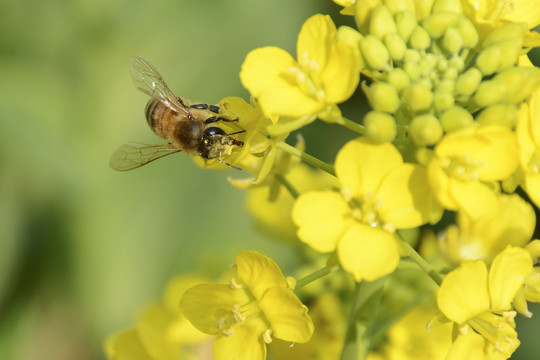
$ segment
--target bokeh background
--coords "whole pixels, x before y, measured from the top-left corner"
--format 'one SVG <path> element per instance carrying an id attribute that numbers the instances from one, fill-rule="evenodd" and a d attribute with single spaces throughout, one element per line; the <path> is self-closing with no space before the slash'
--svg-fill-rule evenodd
<path id="1" fill-rule="evenodd" d="M 268 241 L 256 231 L 245 207 L 245 194 L 227 185 L 226 176 L 243 176 L 235 170 L 211 171 L 198 168 L 190 158 L 179 153 L 132 172 L 118 173 L 108 167 L 109 156 L 119 145 L 132 140 L 147 143 L 161 143 L 145 124 L 144 109 L 148 97 L 134 89 L 129 74 L 129 59 L 136 54 L 154 63 L 175 93 L 193 100 L 215 103 L 225 96 L 249 96 L 240 83 L 238 74 L 245 55 L 256 46 L 277 45 L 294 54 L 297 33 L 305 19 L 316 13 L 331 13 L 336 23 L 351 23 L 330 0 L 221 0 L 192 1 L 94 0 L 7 0 L 0 3 L 0 360 L 82 360 L 103 358 L 102 344 L 106 336 L 132 325 L 141 306 L 159 298 L 167 280 L 178 273 L 200 271 L 215 276 L 229 265 L 239 250 L 256 249 L 288 265 L 283 245 Z M 338 147 L 353 135 L 326 124 L 315 124 L 304 131 L 310 152 L 331 162 Z M 539 325 L 529 321 L 522 339 L 522 359 L 540 351 L 534 334 Z M 361 107 L 348 107 L 350 119 L 363 111 Z"/>

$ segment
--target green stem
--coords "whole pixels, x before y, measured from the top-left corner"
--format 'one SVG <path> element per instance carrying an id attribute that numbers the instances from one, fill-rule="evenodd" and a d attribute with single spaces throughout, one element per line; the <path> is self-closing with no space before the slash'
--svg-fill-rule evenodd
<path id="1" fill-rule="evenodd" d="M 374 324 L 378 314 L 382 292 L 386 278 L 383 277 L 372 282 L 365 282 L 357 283 L 347 329 L 344 345 L 340 360 L 363 360 L 367 355 L 371 346 Z"/>
<path id="2" fill-rule="evenodd" d="M 365 126 L 362 125 L 352 121 L 344 117 L 341 117 L 340 119 L 336 121 L 336 123 L 348 129 L 361 135 L 365 135 L 366 131 Z"/>
<path id="3" fill-rule="evenodd" d="M 313 273 L 306 276 L 298 280 L 296 284 L 295 291 L 314 281 L 319 279 L 327 275 L 331 272 L 331 268 L 325 267 L 318 270 Z"/>
<path id="4" fill-rule="evenodd" d="M 293 198 L 297 199 L 300 194 L 296 189 L 286 178 L 283 174 L 278 174 L 275 174 L 276 179 L 286 188 L 293 197 Z"/>
<path id="5" fill-rule="evenodd" d="M 326 172 L 334 176 L 336 175 L 334 167 L 302 151 L 301 151 L 294 147 L 284 142 L 277 142 L 275 147 L 291 155 L 299 158 L 305 162 Z"/>
<path id="6" fill-rule="evenodd" d="M 427 275 L 431 277 L 434 282 L 439 286 L 441 285 L 443 279 L 437 271 L 412 247 L 409 243 L 402 239 L 401 239 L 403 245 L 407 248 L 409 255 L 410 259 L 416 263 Z"/>

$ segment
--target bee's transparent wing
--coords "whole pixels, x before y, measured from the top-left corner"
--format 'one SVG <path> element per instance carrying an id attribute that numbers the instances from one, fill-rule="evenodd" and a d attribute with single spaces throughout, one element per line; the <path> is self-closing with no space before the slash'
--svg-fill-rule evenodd
<path id="1" fill-rule="evenodd" d="M 173 110 L 180 113 L 191 115 L 185 104 L 174 95 L 167 85 L 163 78 L 151 63 L 140 57 L 133 57 L 131 60 L 130 69 L 132 78 L 135 85 L 139 90 L 160 101 Z"/>
<path id="2" fill-rule="evenodd" d="M 140 167 L 160 158 L 181 151 L 170 145 L 149 145 L 131 142 L 132 143 L 127 143 L 121 146 L 111 155 L 110 162 L 110 167 L 115 170 L 122 171 L 128 171 Z"/>

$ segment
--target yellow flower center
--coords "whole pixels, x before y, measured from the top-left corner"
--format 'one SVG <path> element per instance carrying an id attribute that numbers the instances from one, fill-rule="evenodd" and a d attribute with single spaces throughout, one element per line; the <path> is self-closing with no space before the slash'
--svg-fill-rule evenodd
<path id="1" fill-rule="evenodd" d="M 469 320 L 468 323 L 475 331 L 481 335 L 493 345 L 497 351 L 501 352 L 509 357 L 519 345 L 516 331 L 514 330 L 515 324 L 513 320 L 516 314 L 516 311 L 506 312 L 502 316 L 486 311 Z"/>
<path id="2" fill-rule="evenodd" d="M 302 55 L 298 65 L 292 66 L 288 69 L 288 73 L 291 79 L 304 93 L 320 102 L 325 102 L 326 94 L 323 88 L 322 83 L 319 78 L 318 74 L 320 70 L 320 67 L 317 61 L 310 59 L 308 53 L 304 52 Z"/>
<path id="3" fill-rule="evenodd" d="M 269 324 L 264 317 L 264 315 L 258 305 L 258 301 L 254 299 L 244 304 L 234 304 L 230 310 L 230 312 L 218 320 L 216 326 L 221 331 L 224 336 L 231 336 L 235 333 L 235 329 L 248 321 L 259 317 L 263 319 L 265 323 Z M 232 289 L 237 290 L 246 291 L 242 285 L 237 282 L 234 278 L 231 278 L 229 285 Z M 269 326 L 263 334 L 263 338 L 265 342 L 270 343 L 272 340 L 271 335 L 272 331 Z"/>
<path id="4" fill-rule="evenodd" d="M 477 170 L 488 165 L 484 163 L 473 159 L 469 156 L 465 155 L 466 156 L 441 159 L 441 164 L 442 168 L 446 171 L 449 176 L 463 181 L 478 181 L 478 174 Z"/>
<path id="5" fill-rule="evenodd" d="M 354 198 L 349 198 L 348 202 L 351 209 L 351 216 L 357 221 L 364 223 L 371 227 L 378 227 L 382 226 L 384 230 L 391 232 L 395 227 L 391 224 L 387 223 L 383 225 L 380 219 L 379 220 L 378 212 L 382 204 L 381 199 L 377 198 L 373 192 L 364 195 L 362 201 Z M 347 200 L 347 193 L 345 193 L 343 197 Z"/>

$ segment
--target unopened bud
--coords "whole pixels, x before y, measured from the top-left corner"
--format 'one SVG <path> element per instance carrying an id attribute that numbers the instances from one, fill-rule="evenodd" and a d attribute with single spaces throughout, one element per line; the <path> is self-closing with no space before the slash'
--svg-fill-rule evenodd
<path id="1" fill-rule="evenodd" d="M 432 104 L 433 100 L 433 94 L 430 89 L 420 85 L 416 84 L 412 84 L 404 90 L 403 95 L 403 99 L 409 106 L 413 112 L 416 112 L 426 110 L 430 108 Z"/>
<path id="2" fill-rule="evenodd" d="M 404 89 L 410 84 L 410 80 L 409 76 L 406 71 L 400 68 L 393 68 L 388 74 L 387 81 L 394 86 L 394 88 L 400 91 Z"/>
<path id="3" fill-rule="evenodd" d="M 466 48 L 474 48 L 477 44 L 479 40 L 479 36 L 477 31 L 475 27 L 472 23 L 467 17 L 463 16 L 460 20 L 457 26 L 460 32 L 463 39 L 463 46 Z"/>
<path id="4" fill-rule="evenodd" d="M 498 74 L 494 79 L 504 84 L 506 89 L 505 98 L 505 102 L 516 104 L 521 102 L 528 98 L 531 94 L 538 86 L 540 83 L 540 69 L 533 67 L 513 67 Z"/>
<path id="5" fill-rule="evenodd" d="M 428 48 L 431 44 L 431 38 L 427 31 L 422 28 L 423 27 L 417 26 L 414 30 L 410 37 L 409 42 L 410 46 L 414 49 L 420 50 L 424 50 Z"/>
<path id="6" fill-rule="evenodd" d="M 489 80 L 481 83 L 473 98 L 477 105 L 481 107 L 486 107 L 497 103 L 501 101 L 505 95 L 506 91 L 506 87 L 502 82 L 494 80 Z"/>
<path id="7" fill-rule="evenodd" d="M 368 66 L 376 70 L 382 70 L 386 68 L 389 64 L 389 54 L 387 49 L 385 45 L 378 39 L 372 35 L 367 35 L 360 41 L 360 48 L 363 56 Z"/>
<path id="8" fill-rule="evenodd" d="M 363 121 L 366 128 L 366 135 L 372 139 L 378 142 L 388 142 L 393 141 L 397 133 L 395 119 L 390 115 L 382 112 L 376 111 L 371 111 L 366 114 Z"/>
<path id="9" fill-rule="evenodd" d="M 414 117 L 410 124 L 409 131 L 414 141 L 417 145 L 423 146 L 427 146 L 435 144 L 440 140 L 443 134 L 443 130 L 441 125 L 438 119 L 434 116 L 430 114 L 425 114 Z"/>
<path id="10" fill-rule="evenodd" d="M 459 106 L 453 106 L 441 115 L 439 119 L 441 124 L 443 128 L 446 133 L 452 132 L 463 128 L 468 127 L 474 124 L 474 120 L 472 115 L 470 112 Z"/>
<path id="11" fill-rule="evenodd" d="M 390 33 L 394 33 L 397 31 L 395 22 L 391 13 L 387 7 L 382 4 L 380 4 L 374 8 L 371 13 L 369 28 L 369 33 L 373 35 L 382 40 L 386 34 Z"/>
<path id="12" fill-rule="evenodd" d="M 498 69 L 501 57 L 502 56 L 500 48 L 496 46 L 491 46 L 484 49 L 478 56 L 476 60 L 476 67 L 481 71 L 483 75 L 487 76 L 492 74 Z"/>
<path id="13" fill-rule="evenodd" d="M 511 129 L 514 128 L 518 118 L 518 113 L 516 105 L 506 104 L 497 104 L 486 108 L 478 115 L 476 119 L 479 124 L 483 126 L 492 125 L 500 125 L 505 126 Z"/>
<path id="14" fill-rule="evenodd" d="M 397 31 L 399 35 L 404 39 L 402 40 L 408 41 L 411 35 L 418 24 L 416 18 L 415 14 L 407 10 L 400 12 L 396 14 L 395 19 Z"/>
<path id="15" fill-rule="evenodd" d="M 453 54 L 457 53 L 463 48 L 464 41 L 458 29 L 454 27 L 450 27 L 445 33 L 442 40 L 443 47 L 447 50 L 448 53 Z"/>
<path id="16" fill-rule="evenodd" d="M 443 35 L 448 28 L 455 26 L 458 22 L 459 18 L 459 14 L 452 12 L 443 11 L 432 14 L 422 21 L 422 26 L 429 34 L 432 38 L 437 39 L 443 36 Z"/>
<path id="17" fill-rule="evenodd" d="M 368 87 L 363 85 L 363 89 L 373 109 L 379 111 L 389 113 L 395 113 L 398 109 L 400 105 L 400 99 L 398 93 L 394 87 L 390 84 L 381 82 L 377 82 Z"/>
<path id="18" fill-rule="evenodd" d="M 448 109 L 454 105 L 455 101 L 455 99 L 452 93 L 447 91 L 442 90 L 438 90 L 434 92 L 433 102 L 433 106 L 438 113 L 442 112 Z"/>
<path id="19" fill-rule="evenodd" d="M 393 60 L 398 61 L 402 60 L 407 49 L 407 46 L 404 40 L 396 33 L 388 33 L 384 38 L 384 42 L 389 52 L 390 56 Z"/>
<path id="20" fill-rule="evenodd" d="M 520 42 L 523 38 L 527 30 L 527 23 L 508 22 L 500 26 L 495 28 L 486 38 L 483 43 L 483 47 L 487 47 L 496 43 L 502 40 L 514 40 Z"/>
<path id="21" fill-rule="evenodd" d="M 472 95 L 477 89 L 479 85 L 482 80 L 482 74 L 476 67 L 472 67 L 460 75 L 456 81 L 456 87 L 455 89 L 458 94 L 465 95 Z"/>
<path id="22" fill-rule="evenodd" d="M 462 12 L 462 8 L 460 0 L 435 0 L 433 3 L 432 13 L 443 12 L 449 12 L 460 13 Z"/>

